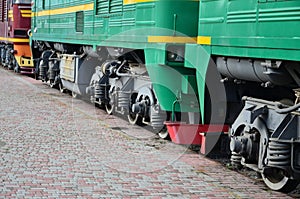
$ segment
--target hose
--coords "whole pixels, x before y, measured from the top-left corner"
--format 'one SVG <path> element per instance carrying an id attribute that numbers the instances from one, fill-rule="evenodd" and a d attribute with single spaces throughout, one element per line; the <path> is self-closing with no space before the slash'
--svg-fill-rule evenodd
<path id="1" fill-rule="evenodd" d="M 300 104 L 297 104 L 293 106 L 286 108 L 282 108 L 278 107 L 280 106 L 280 104 L 276 104 L 276 108 L 275 111 L 280 114 L 285 114 L 295 111 L 300 108 Z"/>
<path id="2" fill-rule="evenodd" d="M 285 114 L 295 111 L 300 108 L 300 103 L 292 106 L 287 107 L 287 106 L 279 102 L 272 102 L 260 99 L 257 99 L 249 97 L 243 97 L 244 102 L 245 101 L 249 101 L 258 103 L 262 103 L 267 105 L 274 106 L 275 104 L 275 111 L 280 114 Z M 283 107 L 285 108 L 282 108 Z"/>

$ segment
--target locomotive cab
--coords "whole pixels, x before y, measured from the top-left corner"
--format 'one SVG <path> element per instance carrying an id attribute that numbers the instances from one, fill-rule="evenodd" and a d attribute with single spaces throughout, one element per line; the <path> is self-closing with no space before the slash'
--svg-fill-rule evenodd
<path id="1" fill-rule="evenodd" d="M 30 29 L 31 19 L 31 0 L 16 0 L 10 1 L 2 1 L 1 20 L 0 24 L 1 28 L 0 34 L 3 45 L 2 50 L 1 48 L 2 54 L 1 59 L 2 65 L 21 73 L 28 74 L 33 74 L 34 72 L 31 50 L 29 46 L 29 41 L 28 30 Z"/>

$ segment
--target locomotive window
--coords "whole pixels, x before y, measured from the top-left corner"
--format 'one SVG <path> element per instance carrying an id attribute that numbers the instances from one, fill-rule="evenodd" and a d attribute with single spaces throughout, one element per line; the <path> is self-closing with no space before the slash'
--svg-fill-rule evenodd
<path id="1" fill-rule="evenodd" d="M 76 32 L 80 32 L 82 33 L 84 29 L 84 12 L 82 11 L 78 11 L 80 12 L 76 12 Z"/>
<path id="2" fill-rule="evenodd" d="M 26 37 L 27 35 L 27 30 L 25 30 L 15 29 L 14 32 L 14 36 L 22 37 Z"/>

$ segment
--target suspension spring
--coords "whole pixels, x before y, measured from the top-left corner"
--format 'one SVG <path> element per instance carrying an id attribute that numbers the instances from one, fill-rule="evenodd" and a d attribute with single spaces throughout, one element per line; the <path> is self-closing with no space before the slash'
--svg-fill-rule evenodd
<path id="1" fill-rule="evenodd" d="M 231 163 L 232 167 L 236 169 L 240 169 L 242 166 L 241 162 L 242 158 L 243 157 L 239 154 L 235 152 L 232 152 L 230 162 L 231 160 Z"/>
<path id="2" fill-rule="evenodd" d="M 109 93 L 110 85 L 106 84 L 96 84 L 95 87 L 95 98 L 99 98 L 100 100 L 105 101 L 109 100 Z"/>
<path id="3" fill-rule="evenodd" d="M 94 97 L 96 98 L 100 98 L 101 96 L 101 90 L 100 92 L 101 88 L 100 84 L 96 84 L 94 88 Z"/>
<path id="4" fill-rule="evenodd" d="M 39 67 L 39 76 L 43 78 L 46 76 L 46 70 L 47 72 L 46 68 L 48 68 L 44 65 L 43 61 L 41 61 Z"/>
<path id="5" fill-rule="evenodd" d="M 271 167 L 276 167 L 289 166 L 291 162 L 291 147 L 289 143 L 282 143 L 277 141 L 271 140 L 269 143 L 267 153 L 267 165 Z"/>
<path id="6" fill-rule="evenodd" d="M 158 111 L 153 111 L 152 109 L 151 114 L 151 126 L 155 129 L 162 129 L 164 125 L 164 121 L 166 120 L 166 115 L 162 113 L 164 112 Z"/>
<path id="7" fill-rule="evenodd" d="M 53 67 L 49 72 L 49 78 L 50 80 L 54 80 L 56 76 L 56 71 L 53 70 Z"/>
<path id="8" fill-rule="evenodd" d="M 126 109 L 128 109 L 130 104 L 130 97 L 131 93 L 129 92 L 119 91 L 118 94 L 118 107 Z"/>
<path id="9" fill-rule="evenodd" d="M 8 48 L 6 51 L 5 60 L 5 66 L 9 67 L 11 63 L 11 57 L 10 50 L 12 49 Z"/>

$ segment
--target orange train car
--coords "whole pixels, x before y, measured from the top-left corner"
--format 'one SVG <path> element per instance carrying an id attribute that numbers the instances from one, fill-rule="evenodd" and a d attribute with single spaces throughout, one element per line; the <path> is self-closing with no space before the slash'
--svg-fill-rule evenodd
<path id="1" fill-rule="evenodd" d="M 31 24 L 31 0 L 0 0 L 0 64 L 5 67 L 24 74 L 34 74 L 35 70 L 32 58 L 32 55 L 29 44 L 29 32 Z"/>

